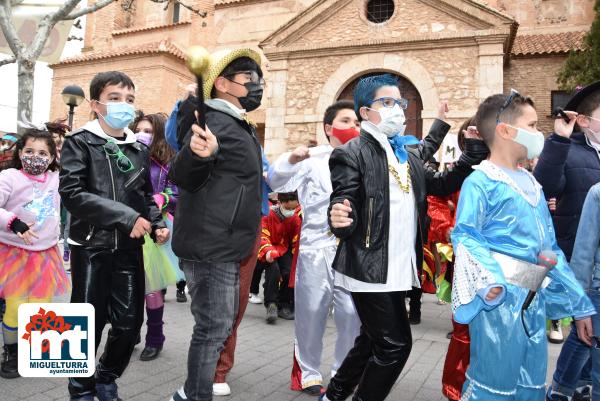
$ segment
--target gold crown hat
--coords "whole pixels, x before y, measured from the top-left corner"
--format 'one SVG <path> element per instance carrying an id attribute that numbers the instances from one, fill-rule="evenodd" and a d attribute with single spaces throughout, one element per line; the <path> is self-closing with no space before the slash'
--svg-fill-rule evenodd
<path id="1" fill-rule="evenodd" d="M 260 66 L 261 64 L 261 58 L 259 53 L 249 48 L 244 48 L 240 49 L 232 50 L 225 49 L 212 53 L 209 58 L 209 64 L 202 76 L 203 80 L 204 96 L 205 99 L 211 99 L 211 94 L 215 81 L 227 66 L 236 59 L 243 57 L 247 57 L 253 60 Z"/>

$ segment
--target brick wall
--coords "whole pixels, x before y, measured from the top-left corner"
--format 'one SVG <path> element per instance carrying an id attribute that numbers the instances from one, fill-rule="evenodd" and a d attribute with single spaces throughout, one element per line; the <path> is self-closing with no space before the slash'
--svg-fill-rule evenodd
<path id="1" fill-rule="evenodd" d="M 87 97 L 89 96 L 89 84 L 95 74 L 102 71 L 119 70 L 129 75 L 136 86 L 136 108 L 148 113 L 164 112 L 170 113 L 174 104 L 182 95 L 186 85 L 193 82 L 193 78 L 181 61 L 167 55 L 142 55 L 133 57 L 126 57 L 96 62 L 92 64 L 68 64 L 55 67 L 54 73 L 50 115 L 52 119 L 67 116 L 68 108 L 62 100 L 60 93 L 65 86 L 75 84 L 82 87 Z M 85 102 L 75 110 L 74 127 L 79 127 L 89 120 L 90 112 L 89 104 Z"/>
<path id="2" fill-rule="evenodd" d="M 553 128 L 553 120 L 548 116 L 552 113 L 551 106 L 551 90 L 558 90 L 556 79 L 558 72 L 567 56 L 563 55 L 526 58 L 516 58 L 511 60 L 508 68 L 505 69 L 504 92 L 508 93 L 511 87 L 518 90 L 521 94 L 531 96 L 535 102 L 538 115 L 540 130 L 546 134 L 551 132 Z"/>
<path id="3" fill-rule="evenodd" d="M 482 2 L 492 7 L 514 17 L 520 24 L 520 29 L 527 29 L 544 27 L 561 28 L 568 26 L 585 26 L 590 24 L 594 16 L 593 8 L 594 0 L 486 0 Z"/>

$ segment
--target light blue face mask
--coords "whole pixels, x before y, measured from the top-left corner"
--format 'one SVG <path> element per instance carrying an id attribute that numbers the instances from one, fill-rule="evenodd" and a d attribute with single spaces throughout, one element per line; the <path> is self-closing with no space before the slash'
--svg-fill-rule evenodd
<path id="1" fill-rule="evenodd" d="M 523 146 L 527 149 L 527 159 L 533 159 L 539 156 L 543 149 L 545 140 L 544 135 L 540 132 L 531 132 L 524 129 L 515 127 L 507 124 L 510 127 L 517 130 L 517 134 L 513 139 L 514 142 L 518 143 Z"/>
<path id="2" fill-rule="evenodd" d="M 105 104 L 100 102 L 97 103 L 106 105 L 107 109 L 107 113 L 105 117 L 98 113 L 111 128 L 116 129 L 124 129 L 134 120 L 135 116 L 135 111 L 134 107 L 130 104 L 125 102 L 110 102 Z"/>

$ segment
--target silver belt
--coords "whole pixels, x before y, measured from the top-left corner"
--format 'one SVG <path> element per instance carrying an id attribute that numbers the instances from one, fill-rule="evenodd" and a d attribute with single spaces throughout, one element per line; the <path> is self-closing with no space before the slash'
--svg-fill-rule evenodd
<path id="1" fill-rule="evenodd" d="M 534 291 L 538 290 L 542 284 L 549 270 L 545 267 L 540 265 L 524 261 L 502 254 L 494 252 L 491 252 L 491 256 L 498 262 L 502 270 L 507 283 Z"/>

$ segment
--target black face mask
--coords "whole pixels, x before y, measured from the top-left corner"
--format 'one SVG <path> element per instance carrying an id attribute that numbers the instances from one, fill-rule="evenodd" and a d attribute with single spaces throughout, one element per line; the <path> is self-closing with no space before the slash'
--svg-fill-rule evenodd
<path id="1" fill-rule="evenodd" d="M 229 81 L 234 83 L 245 87 L 248 92 L 246 96 L 240 97 L 235 96 L 229 93 L 228 94 L 237 98 L 243 108 L 248 112 L 255 110 L 261 105 L 261 103 L 263 92 L 262 86 L 258 83 L 250 82 L 243 84 L 228 79 Z"/>

